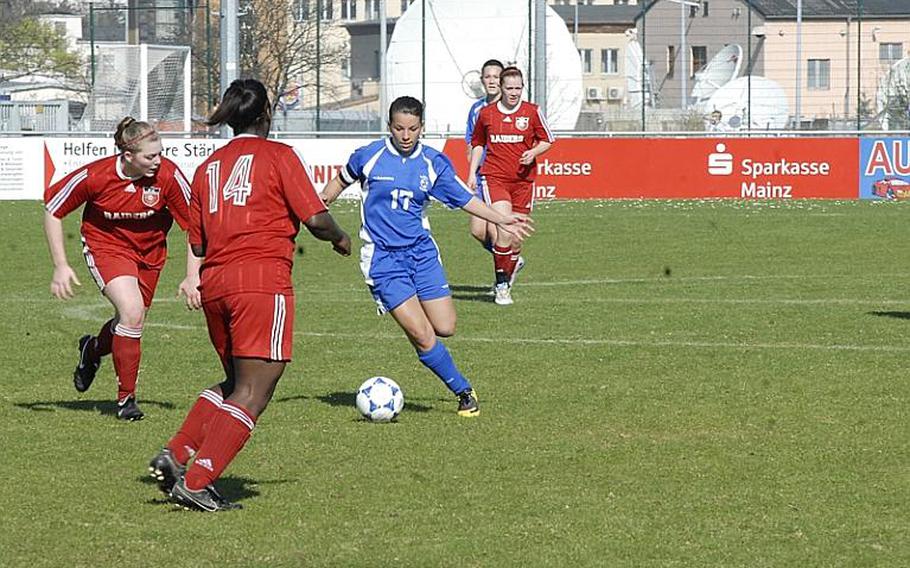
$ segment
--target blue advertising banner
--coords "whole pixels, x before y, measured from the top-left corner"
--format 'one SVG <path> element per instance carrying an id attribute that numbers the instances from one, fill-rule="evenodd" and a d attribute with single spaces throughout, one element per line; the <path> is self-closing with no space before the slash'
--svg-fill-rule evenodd
<path id="1" fill-rule="evenodd" d="M 860 168 L 859 173 L 860 199 L 910 199 L 910 138 L 860 138 Z"/>

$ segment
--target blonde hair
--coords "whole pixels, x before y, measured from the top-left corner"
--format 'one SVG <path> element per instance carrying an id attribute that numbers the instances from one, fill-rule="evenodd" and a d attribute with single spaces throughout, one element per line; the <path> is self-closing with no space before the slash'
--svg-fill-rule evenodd
<path id="1" fill-rule="evenodd" d="M 121 120 L 117 127 L 114 137 L 115 146 L 121 153 L 127 151 L 134 152 L 138 151 L 141 142 L 145 140 L 156 141 L 161 139 L 158 133 L 149 123 L 142 121 L 138 121 L 133 118 L 128 116 Z"/>

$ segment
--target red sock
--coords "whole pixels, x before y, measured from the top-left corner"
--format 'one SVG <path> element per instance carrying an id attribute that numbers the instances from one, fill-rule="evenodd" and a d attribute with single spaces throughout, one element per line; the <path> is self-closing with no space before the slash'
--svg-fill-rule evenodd
<path id="1" fill-rule="evenodd" d="M 507 282 L 510 274 L 511 254 L 511 249 L 508 247 L 500 247 L 499 245 L 495 245 L 493 251 L 495 272 L 497 273 L 497 281 L 503 281 Z M 500 273 L 505 274 L 505 280 L 500 280 L 499 275 Z"/>
<path id="2" fill-rule="evenodd" d="M 192 455 L 197 451 L 204 441 L 210 421 L 216 414 L 223 402 L 222 396 L 216 392 L 208 389 L 203 391 L 187 415 L 179 430 L 169 442 L 167 446 L 180 464 L 186 464 Z"/>
<path id="3" fill-rule="evenodd" d="M 112 355 L 114 366 L 118 379 L 118 402 L 122 402 L 126 398 L 135 394 L 141 355 L 140 341 L 142 328 L 129 328 L 119 323 L 115 329 L 112 344 Z"/>
<path id="4" fill-rule="evenodd" d="M 185 477 L 187 490 L 198 491 L 215 481 L 223 472 L 247 442 L 255 425 L 256 419 L 248 410 L 231 401 L 226 401 L 212 419 L 209 431 Z"/>
<path id="5" fill-rule="evenodd" d="M 91 354 L 93 358 L 98 359 L 111 353 L 114 327 L 114 319 L 113 318 L 103 324 L 97 335 L 94 343 L 91 347 Z"/>

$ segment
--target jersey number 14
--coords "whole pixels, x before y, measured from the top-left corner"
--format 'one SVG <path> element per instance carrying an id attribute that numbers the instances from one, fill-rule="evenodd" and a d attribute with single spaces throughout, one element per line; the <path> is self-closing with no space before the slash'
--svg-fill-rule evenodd
<path id="1" fill-rule="evenodd" d="M 208 165 L 206 170 L 209 188 L 209 213 L 214 213 L 218 211 L 220 201 L 230 202 L 235 206 L 245 206 L 252 191 L 251 174 L 254 155 L 246 154 L 239 157 L 236 161 L 229 177 L 224 187 L 220 188 L 220 177 L 221 161 L 213 161 Z"/>

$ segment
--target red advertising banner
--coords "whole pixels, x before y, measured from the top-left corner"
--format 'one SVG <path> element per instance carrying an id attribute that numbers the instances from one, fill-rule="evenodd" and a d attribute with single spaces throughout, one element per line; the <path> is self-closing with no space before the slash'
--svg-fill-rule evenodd
<path id="1" fill-rule="evenodd" d="M 747 198 L 760 199 L 821 198 L 852 199 L 858 198 L 857 175 L 859 164 L 859 141 L 855 138 L 679 138 L 618 138 L 614 139 L 560 139 L 538 161 L 536 198 Z M 445 149 L 463 175 L 467 172 L 466 151 L 463 141 L 448 140 Z"/>

